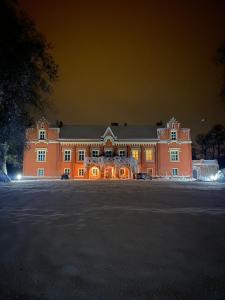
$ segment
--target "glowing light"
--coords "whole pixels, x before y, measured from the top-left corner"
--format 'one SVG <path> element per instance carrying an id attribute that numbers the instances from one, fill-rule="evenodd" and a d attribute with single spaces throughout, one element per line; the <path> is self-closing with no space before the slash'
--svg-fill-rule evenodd
<path id="1" fill-rule="evenodd" d="M 17 180 L 21 180 L 22 179 L 22 175 L 21 174 L 17 174 L 16 177 Z"/>

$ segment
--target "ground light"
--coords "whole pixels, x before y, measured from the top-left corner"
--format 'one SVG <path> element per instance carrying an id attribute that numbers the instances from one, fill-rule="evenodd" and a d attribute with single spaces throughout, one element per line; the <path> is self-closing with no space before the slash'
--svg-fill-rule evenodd
<path id="1" fill-rule="evenodd" d="M 19 180 L 23 179 L 22 178 L 22 175 L 20 173 L 16 175 L 16 179 Z"/>

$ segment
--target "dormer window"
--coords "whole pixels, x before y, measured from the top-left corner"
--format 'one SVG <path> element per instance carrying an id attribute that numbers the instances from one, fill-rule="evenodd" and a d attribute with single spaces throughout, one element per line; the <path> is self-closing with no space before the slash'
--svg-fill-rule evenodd
<path id="1" fill-rule="evenodd" d="M 40 130 L 39 133 L 39 140 L 45 140 L 46 138 L 46 134 L 45 130 Z"/>
<path id="2" fill-rule="evenodd" d="M 171 140 L 177 140 L 177 132 L 175 131 L 171 131 Z"/>

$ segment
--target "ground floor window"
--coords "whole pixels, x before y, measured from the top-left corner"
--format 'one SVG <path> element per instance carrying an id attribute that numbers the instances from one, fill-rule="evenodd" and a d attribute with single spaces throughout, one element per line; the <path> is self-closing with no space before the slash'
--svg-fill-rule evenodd
<path id="1" fill-rule="evenodd" d="M 172 175 L 174 176 L 178 176 L 178 169 L 177 168 L 173 168 L 172 171 Z"/>
<path id="2" fill-rule="evenodd" d="M 84 168 L 79 168 L 78 171 L 78 176 L 80 176 L 80 177 L 84 176 Z"/>
<path id="3" fill-rule="evenodd" d="M 38 168 L 37 172 L 37 176 L 44 176 L 45 175 L 45 171 L 44 168 Z"/>
<path id="4" fill-rule="evenodd" d="M 71 171 L 70 168 L 65 168 L 64 170 L 64 174 L 70 175 Z"/>
<path id="5" fill-rule="evenodd" d="M 125 174 L 125 169 L 124 168 L 120 168 L 120 176 L 124 176 Z"/>
<path id="6" fill-rule="evenodd" d="M 98 176 L 99 170 L 97 167 L 93 167 L 92 170 L 92 175 L 94 176 Z"/>

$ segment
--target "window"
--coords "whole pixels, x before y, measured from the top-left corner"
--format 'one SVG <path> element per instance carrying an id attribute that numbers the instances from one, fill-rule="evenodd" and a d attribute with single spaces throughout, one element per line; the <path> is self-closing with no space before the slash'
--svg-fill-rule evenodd
<path id="1" fill-rule="evenodd" d="M 126 157 L 126 151 L 124 150 L 119 150 L 119 156 L 122 157 Z"/>
<path id="2" fill-rule="evenodd" d="M 105 156 L 108 157 L 112 157 L 112 150 L 106 150 L 105 152 Z"/>
<path id="3" fill-rule="evenodd" d="M 64 150 L 64 161 L 71 161 L 71 150 Z"/>
<path id="4" fill-rule="evenodd" d="M 120 176 L 124 176 L 125 174 L 125 169 L 124 168 L 120 168 Z"/>
<path id="5" fill-rule="evenodd" d="M 136 160 L 140 159 L 139 158 L 139 150 L 135 149 L 133 149 L 132 152 L 132 157 Z"/>
<path id="6" fill-rule="evenodd" d="M 37 153 L 37 161 L 46 161 L 46 150 L 38 150 Z"/>
<path id="7" fill-rule="evenodd" d="M 170 150 L 170 161 L 179 161 L 179 151 L 177 150 Z"/>
<path id="8" fill-rule="evenodd" d="M 84 168 L 79 168 L 78 171 L 78 176 L 83 177 L 84 175 Z"/>
<path id="9" fill-rule="evenodd" d="M 145 153 L 146 155 L 146 161 L 152 161 L 153 159 L 153 150 L 151 149 L 146 149 Z"/>
<path id="10" fill-rule="evenodd" d="M 65 168 L 64 170 L 64 174 L 70 175 L 71 171 L 70 172 L 70 168 Z"/>
<path id="11" fill-rule="evenodd" d="M 177 140 L 177 132 L 175 131 L 171 131 L 171 140 Z"/>
<path id="12" fill-rule="evenodd" d="M 99 150 L 92 150 L 92 157 L 98 157 L 99 155 Z"/>
<path id="13" fill-rule="evenodd" d="M 178 176 L 178 169 L 177 168 L 173 168 L 172 171 L 172 176 Z"/>
<path id="14" fill-rule="evenodd" d="M 45 175 L 44 168 L 38 168 L 37 172 L 37 176 L 44 176 Z"/>
<path id="15" fill-rule="evenodd" d="M 78 159 L 79 161 L 83 161 L 85 156 L 85 150 L 79 150 L 78 154 L 79 152 Z"/>
<path id="16" fill-rule="evenodd" d="M 92 170 L 92 175 L 94 176 L 98 176 L 99 170 L 97 167 L 93 167 Z"/>
<path id="17" fill-rule="evenodd" d="M 39 140 L 45 140 L 46 136 L 46 134 L 45 130 L 40 130 L 39 133 Z"/>

